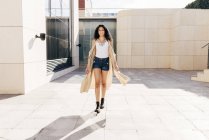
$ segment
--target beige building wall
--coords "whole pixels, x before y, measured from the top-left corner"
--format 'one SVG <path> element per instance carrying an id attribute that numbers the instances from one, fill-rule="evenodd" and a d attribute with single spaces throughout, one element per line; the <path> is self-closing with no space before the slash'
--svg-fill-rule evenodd
<path id="1" fill-rule="evenodd" d="M 139 9 L 135 10 L 128 10 L 119 12 L 117 19 L 117 57 L 119 66 L 123 68 L 171 68 L 181 70 L 195 70 L 202 69 L 206 68 L 207 62 L 207 48 L 201 50 L 201 46 L 209 42 L 209 34 L 208 36 L 209 28 L 209 19 L 205 17 L 209 14 L 209 10 L 197 10 L 175 9 Z M 195 15 L 195 21 L 194 18 L 194 13 Z"/>
<path id="2" fill-rule="evenodd" d="M 72 12 L 72 17 L 73 15 L 72 20 L 73 20 L 72 23 L 72 30 L 73 28 L 72 37 L 72 61 L 73 59 L 72 63 L 74 66 L 71 71 L 76 69 L 79 68 L 79 47 L 75 46 L 79 44 L 79 17 L 78 0 L 73 0 L 72 3 L 73 7 Z"/>
<path id="3" fill-rule="evenodd" d="M 200 48 L 209 42 L 209 10 L 193 10 L 189 9 L 191 10 L 179 10 L 175 13 L 172 16 L 172 27 L 171 48 L 171 68 L 179 70 L 202 70 L 207 67 L 207 55 L 208 51 L 207 47 L 203 49 Z"/>
<path id="4" fill-rule="evenodd" d="M 2 93 L 6 93 L 10 90 L 13 93 L 19 93 L 23 92 L 24 86 L 24 68 L 23 61 L 24 63 L 23 42 L 23 27 L 22 8 L 22 1 L 20 0 L 12 1 L 14 0 L 9 0 L 5 1 L 2 1 L 0 7 L 1 10 L 0 15 L 1 20 L 0 25 L 0 49 L 1 47 L 0 56 L 0 92 Z M 10 88 L 13 87 L 12 89 Z"/>
<path id="5" fill-rule="evenodd" d="M 0 25 L 0 82 L 0 94 L 24 94 L 38 87 L 71 71 L 79 67 L 78 60 L 79 59 L 78 52 L 78 47 L 76 47 L 78 40 L 78 26 L 79 25 L 74 25 L 72 46 L 73 54 L 73 62 L 74 66 L 56 73 L 53 73 L 49 75 L 47 73 L 46 40 L 42 42 L 39 38 L 35 39 L 35 34 L 39 35 L 41 33 L 46 33 L 45 6 L 45 1 L 41 0 L 7 0 L 1 2 L 0 9 L 1 9 L 0 16 L 1 20 Z M 73 10 L 73 24 L 78 24 L 78 12 L 74 11 L 74 10 L 78 10 L 78 4 L 77 0 L 74 0 L 73 3 L 75 6 Z"/>

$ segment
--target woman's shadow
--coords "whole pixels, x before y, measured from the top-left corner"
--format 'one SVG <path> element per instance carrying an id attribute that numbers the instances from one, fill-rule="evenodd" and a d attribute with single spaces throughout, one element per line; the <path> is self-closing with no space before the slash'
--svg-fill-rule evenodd
<path id="1" fill-rule="evenodd" d="M 97 130 L 105 127 L 106 119 L 103 119 L 92 124 L 86 127 L 74 132 L 73 131 L 77 128 L 83 124 L 89 119 L 95 117 L 94 112 L 90 112 L 90 113 L 84 116 L 71 116 L 61 117 L 56 120 L 47 126 L 41 129 L 38 133 L 31 137 L 25 140 L 79 140 L 93 132 Z"/>

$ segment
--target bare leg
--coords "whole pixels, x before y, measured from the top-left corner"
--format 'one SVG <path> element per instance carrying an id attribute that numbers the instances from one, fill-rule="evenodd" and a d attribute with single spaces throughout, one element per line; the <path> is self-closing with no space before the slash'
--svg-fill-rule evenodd
<path id="1" fill-rule="evenodd" d="M 95 91 L 96 101 L 99 101 L 100 99 L 100 89 L 101 75 L 101 69 L 98 68 L 94 68 L 95 83 Z"/>
<path id="2" fill-rule="evenodd" d="M 100 105 L 100 109 L 103 109 L 104 107 L 104 100 L 106 92 L 107 84 L 106 79 L 107 81 L 107 71 L 102 71 L 102 96 Z"/>
<path id="3" fill-rule="evenodd" d="M 107 82 L 107 75 L 108 71 L 103 71 L 102 69 L 102 98 L 104 98 L 106 93 L 107 84 L 106 80 Z"/>

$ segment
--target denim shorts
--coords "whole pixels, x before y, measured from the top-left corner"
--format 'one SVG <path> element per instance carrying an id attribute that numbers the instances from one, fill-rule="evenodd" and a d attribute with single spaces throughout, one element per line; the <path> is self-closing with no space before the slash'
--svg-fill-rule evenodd
<path id="1" fill-rule="evenodd" d="M 102 58 L 94 57 L 93 66 L 93 68 L 100 68 L 101 70 L 108 71 L 109 69 L 109 57 L 105 58 Z"/>

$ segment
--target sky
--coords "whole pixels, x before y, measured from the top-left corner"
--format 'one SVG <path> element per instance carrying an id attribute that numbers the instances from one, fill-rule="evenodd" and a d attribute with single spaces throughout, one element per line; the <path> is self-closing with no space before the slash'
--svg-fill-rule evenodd
<path id="1" fill-rule="evenodd" d="M 183 8 L 189 3 L 193 2 L 195 0 L 91 0 L 92 1 L 92 8 Z M 91 1 L 89 0 L 87 0 L 87 1 Z"/>

